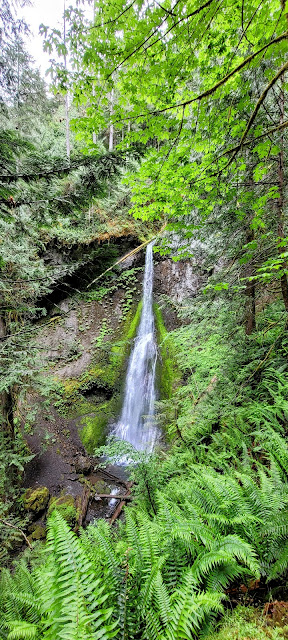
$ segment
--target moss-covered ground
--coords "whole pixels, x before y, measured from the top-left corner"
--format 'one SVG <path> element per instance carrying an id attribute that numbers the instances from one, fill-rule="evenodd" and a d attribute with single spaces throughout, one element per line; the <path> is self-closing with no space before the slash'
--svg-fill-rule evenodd
<path id="1" fill-rule="evenodd" d="M 281 626 L 274 626 L 266 616 L 258 609 L 238 605 L 234 611 L 228 614 L 222 620 L 219 629 L 207 637 L 207 640 L 282 640 L 288 638 L 288 625 Z"/>

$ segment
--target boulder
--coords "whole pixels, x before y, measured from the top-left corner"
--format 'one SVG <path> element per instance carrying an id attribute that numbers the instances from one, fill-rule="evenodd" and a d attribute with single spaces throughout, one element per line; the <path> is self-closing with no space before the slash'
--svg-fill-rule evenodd
<path id="1" fill-rule="evenodd" d="M 75 469 L 77 473 L 87 475 L 91 472 L 92 467 L 91 463 L 89 459 L 82 455 L 79 455 L 75 462 Z"/>
<path id="2" fill-rule="evenodd" d="M 31 511 L 33 514 L 37 515 L 43 511 L 44 511 L 47 506 L 49 499 L 50 494 L 48 488 L 44 486 L 39 486 L 41 487 L 27 489 L 23 497 L 23 501 L 24 507 L 27 511 Z"/>

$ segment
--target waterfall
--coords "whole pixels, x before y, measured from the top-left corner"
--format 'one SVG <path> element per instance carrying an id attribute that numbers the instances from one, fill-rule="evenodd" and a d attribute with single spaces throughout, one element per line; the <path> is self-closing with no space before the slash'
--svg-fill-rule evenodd
<path id="1" fill-rule="evenodd" d="M 134 345 L 129 360 L 126 378 L 124 400 L 121 415 L 115 430 L 115 435 L 120 439 L 130 442 L 137 450 L 152 451 L 157 438 L 157 429 L 153 421 L 155 398 L 155 381 L 157 350 L 153 310 L 153 242 L 147 246 L 146 253 L 145 268 L 143 286 L 142 308 L 140 321 Z"/>

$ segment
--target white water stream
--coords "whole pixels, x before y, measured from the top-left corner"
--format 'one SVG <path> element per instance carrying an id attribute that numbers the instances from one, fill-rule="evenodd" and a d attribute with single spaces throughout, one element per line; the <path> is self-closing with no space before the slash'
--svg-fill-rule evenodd
<path id="1" fill-rule="evenodd" d="M 158 433 L 154 418 L 155 392 L 155 379 L 157 355 L 157 349 L 153 310 L 153 242 L 147 246 L 146 253 L 141 317 L 134 345 L 129 360 L 126 378 L 124 400 L 121 415 L 115 430 L 116 437 L 129 442 L 138 450 L 151 452 L 154 448 Z"/>

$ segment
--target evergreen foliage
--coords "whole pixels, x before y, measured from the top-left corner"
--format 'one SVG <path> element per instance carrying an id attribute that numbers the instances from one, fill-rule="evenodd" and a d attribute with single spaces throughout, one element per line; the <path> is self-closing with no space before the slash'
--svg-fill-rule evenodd
<path id="1" fill-rule="evenodd" d="M 168 393 L 158 403 L 158 417 L 169 442 L 149 456 L 112 442 L 100 452 L 116 459 L 129 455 L 134 502 L 125 508 L 125 518 L 114 529 L 101 519 L 76 536 L 56 510 L 49 518 L 45 549 L 20 556 L 13 570 L 1 569 L 0 636 L 3 640 L 109 640 L 186 640 L 210 636 L 233 587 L 259 580 L 268 598 L 287 591 L 288 547 L 287 354 L 288 271 L 287 264 L 287 3 L 271 0 L 245 2 L 182 0 L 157 2 L 96 0 L 92 25 L 80 4 L 66 11 L 67 31 L 65 40 L 59 31 L 42 27 L 47 49 L 65 58 L 65 64 L 51 65 L 57 96 L 50 99 L 21 39 L 26 26 L 15 17 L 14 4 L 0 0 L 1 57 L 0 140 L 0 233 L 0 337 L 1 357 L 0 402 L 0 530 L 3 564 L 9 563 L 9 551 L 25 526 L 17 500 L 19 484 L 28 455 L 15 406 L 33 379 L 41 386 L 39 348 L 33 340 L 34 322 L 47 313 L 47 297 L 88 262 L 95 260 L 101 273 L 114 260 L 116 251 L 107 254 L 97 244 L 123 236 L 143 237 L 159 219 L 166 231 L 157 248 L 161 255 L 168 253 L 176 261 L 187 257 L 205 284 L 198 295 L 179 304 L 163 298 L 163 306 L 175 305 L 180 326 L 166 336 L 158 309 L 160 351 L 168 343 L 176 363 L 169 367 Z M 63 95 L 73 92 L 71 154 L 67 157 Z M 98 301 L 108 292 L 103 284 L 87 296 Z M 244 620 L 245 634 L 254 633 L 253 624 Z M 225 621 L 221 637 L 232 637 Z M 67 73 L 66 56 L 70 56 L 72 72 Z"/>

